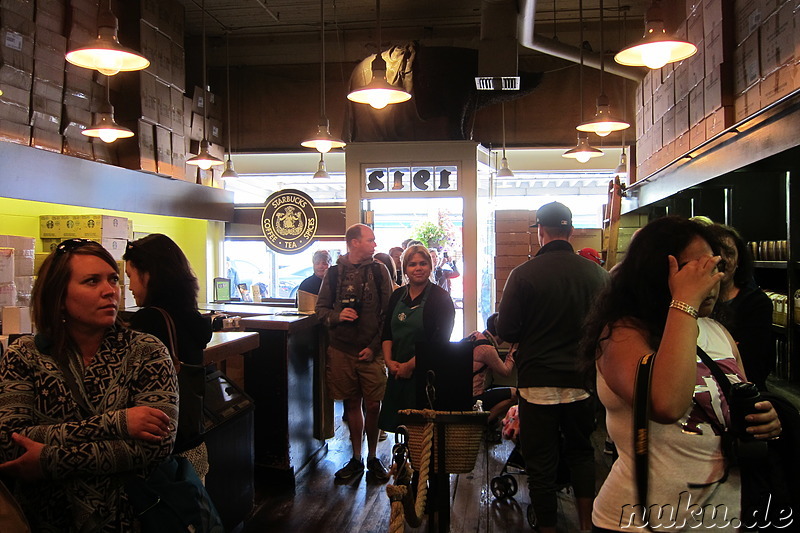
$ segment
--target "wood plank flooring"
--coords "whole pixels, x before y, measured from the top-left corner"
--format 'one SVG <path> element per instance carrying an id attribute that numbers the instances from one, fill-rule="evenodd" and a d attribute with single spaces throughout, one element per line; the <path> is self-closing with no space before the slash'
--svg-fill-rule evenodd
<path id="1" fill-rule="evenodd" d="M 334 481 L 334 474 L 350 457 L 350 446 L 346 427 L 339 421 L 335 437 L 328 441 L 328 452 L 320 457 L 319 461 L 304 468 L 297 476 L 296 492 L 291 494 L 256 480 L 256 510 L 244 526 L 242 533 L 284 533 L 351 532 L 376 533 L 389 531 L 390 505 L 385 489 L 386 484 L 377 482 L 369 473 L 345 483 Z M 513 447 L 513 443 L 506 441 L 499 444 L 485 446 L 479 453 L 473 473 L 450 476 L 451 504 L 451 532 L 480 533 L 515 531 L 530 531 L 526 518 L 526 512 L 529 501 L 526 475 L 516 475 L 520 491 L 513 497 L 497 501 L 490 490 L 490 479 L 500 473 Z M 559 496 L 559 532 L 572 533 L 578 530 L 574 500 L 571 493 L 561 492 Z M 599 486 L 607 474 L 610 463 L 609 456 L 602 454 L 605 433 L 600 429 L 595 434 L 596 461 Z M 378 456 L 389 467 L 393 438 L 391 434 L 388 439 L 379 445 Z M 428 532 L 427 518 L 422 524 L 419 528 L 405 527 L 405 533 Z"/>

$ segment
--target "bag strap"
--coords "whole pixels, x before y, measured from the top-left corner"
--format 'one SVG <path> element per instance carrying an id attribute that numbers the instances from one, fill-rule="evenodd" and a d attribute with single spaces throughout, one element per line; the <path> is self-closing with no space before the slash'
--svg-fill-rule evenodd
<path id="1" fill-rule="evenodd" d="M 697 354 L 705 365 L 711 372 L 714 378 L 718 383 L 722 392 L 726 399 L 730 399 L 731 384 L 729 380 L 718 364 L 699 346 L 697 346 Z"/>
<path id="2" fill-rule="evenodd" d="M 177 340 L 175 324 L 170 314 L 162 308 L 153 306 L 151 308 L 159 311 L 164 319 L 166 326 L 169 345 L 167 347 L 171 356 L 176 373 L 180 371 L 181 363 L 177 356 Z"/>
<path id="3" fill-rule="evenodd" d="M 633 434 L 634 466 L 638 498 L 643 510 L 643 517 L 646 529 L 651 531 L 646 515 L 647 509 L 647 499 L 649 479 L 649 458 L 648 454 L 649 440 L 649 424 L 651 403 L 650 398 L 650 390 L 655 352 L 643 355 L 638 363 L 634 386 L 633 413 L 634 430 Z"/>

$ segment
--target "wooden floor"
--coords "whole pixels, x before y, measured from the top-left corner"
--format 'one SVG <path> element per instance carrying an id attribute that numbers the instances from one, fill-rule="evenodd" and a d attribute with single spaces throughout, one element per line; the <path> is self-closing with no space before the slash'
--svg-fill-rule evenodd
<path id="1" fill-rule="evenodd" d="M 298 474 L 295 494 L 288 494 L 256 482 L 256 511 L 244 526 L 243 533 L 283 533 L 352 532 L 375 533 L 389 531 L 390 504 L 385 489 L 386 484 L 377 482 L 368 473 L 346 484 L 334 481 L 334 473 L 351 457 L 347 427 L 339 423 L 335 437 L 328 441 L 328 451 L 317 463 L 309 465 Z M 488 444 L 479 453 L 475 468 L 471 474 L 451 475 L 451 532 L 481 532 L 530 531 L 526 518 L 526 511 L 529 501 L 526 475 L 516 475 L 520 491 L 512 498 L 496 500 L 490 490 L 490 480 L 500 473 L 514 446 L 510 441 L 499 444 Z M 562 491 L 559 496 L 559 532 L 570 533 L 578 531 L 574 501 L 571 494 Z M 609 456 L 602 453 L 605 432 L 598 430 L 593 439 L 595 443 L 598 488 L 606 476 L 610 465 Z M 394 437 L 390 435 L 389 439 L 379 444 L 378 455 L 388 467 Z M 406 533 L 429 531 L 426 518 L 418 529 L 405 526 Z"/>

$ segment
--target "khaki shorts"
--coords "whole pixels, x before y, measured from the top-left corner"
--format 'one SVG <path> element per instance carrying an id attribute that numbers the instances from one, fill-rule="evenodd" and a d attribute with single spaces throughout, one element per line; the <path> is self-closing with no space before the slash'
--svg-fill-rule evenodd
<path id="1" fill-rule="evenodd" d="M 341 400 L 361 397 L 370 401 L 382 401 L 385 392 L 387 377 L 385 365 L 382 355 L 379 351 L 371 362 L 359 361 L 357 356 L 349 354 L 329 346 L 327 350 L 326 377 L 329 396 L 335 400 Z"/>

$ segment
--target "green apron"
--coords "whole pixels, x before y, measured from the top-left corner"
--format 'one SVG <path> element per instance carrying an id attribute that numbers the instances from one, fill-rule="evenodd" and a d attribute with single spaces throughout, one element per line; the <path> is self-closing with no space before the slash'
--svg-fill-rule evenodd
<path id="1" fill-rule="evenodd" d="M 392 333 L 392 359 L 403 364 L 415 356 L 416 343 L 426 341 L 423 320 L 423 309 L 431 286 L 429 282 L 424 290 L 421 303 L 413 307 L 409 307 L 404 301 L 408 294 L 408 286 L 405 287 L 405 293 L 396 306 L 393 314 L 390 318 Z M 393 376 L 389 375 L 378 423 L 379 427 L 387 431 L 394 431 L 397 426 L 397 411 L 404 409 L 413 409 L 420 408 L 417 404 L 416 372 L 408 379 L 397 379 Z"/>

